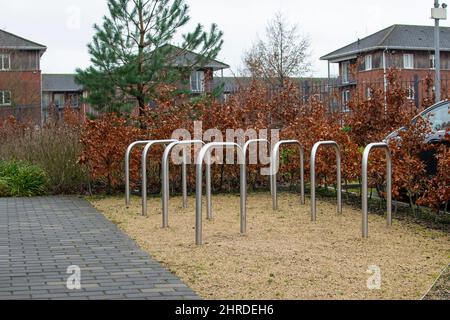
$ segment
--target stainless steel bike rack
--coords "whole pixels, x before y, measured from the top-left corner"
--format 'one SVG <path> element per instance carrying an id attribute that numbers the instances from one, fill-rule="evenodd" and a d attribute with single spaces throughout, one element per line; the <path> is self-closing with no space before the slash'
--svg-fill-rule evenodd
<path id="1" fill-rule="evenodd" d="M 202 148 L 196 162 L 196 234 L 196 245 L 203 245 L 202 234 L 202 199 L 203 181 L 202 177 L 203 171 L 203 163 L 207 154 L 209 155 L 211 149 L 219 147 L 234 148 L 238 151 L 238 162 L 240 165 L 240 231 L 242 234 L 246 233 L 246 180 L 244 158 L 244 154 L 242 149 L 237 143 L 209 143 Z M 209 200 L 208 210 L 211 210 L 211 205 Z M 208 166 L 210 165 L 209 156 L 208 157 Z M 207 182 L 207 189 L 209 184 Z"/>
<path id="2" fill-rule="evenodd" d="M 147 144 L 156 140 L 144 140 L 142 141 L 137 141 L 129 145 L 129 146 L 126 151 L 125 158 L 125 181 L 126 187 L 125 185 L 126 204 L 127 208 L 130 204 L 130 158 L 132 150 L 137 146 Z M 178 141 L 176 140 L 167 140 L 168 142 L 169 143 L 173 141 Z"/>
<path id="3" fill-rule="evenodd" d="M 300 169 L 301 191 L 301 203 L 305 205 L 305 194 L 304 171 L 304 149 L 300 142 L 296 140 L 284 140 L 286 141 L 281 141 L 276 144 L 272 152 L 271 168 L 272 180 L 271 178 L 272 186 L 271 188 L 272 190 L 273 210 L 278 210 L 278 205 L 277 182 L 277 174 L 279 167 L 279 151 L 281 146 L 288 145 L 298 145 L 300 153 Z"/>
<path id="4" fill-rule="evenodd" d="M 162 160 L 162 202 L 163 224 L 162 223 L 163 228 L 167 228 L 169 223 L 168 222 L 169 199 L 170 195 L 169 182 L 169 158 L 174 147 L 179 146 L 184 146 L 183 151 L 182 176 L 183 205 L 183 208 L 186 209 L 188 204 L 187 203 L 187 180 L 186 147 L 191 146 L 196 144 L 200 144 L 205 145 L 204 141 L 198 140 L 190 140 L 188 141 L 184 141 L 174 142 L 167 146 L 164 152 Z M 208 184 L 211 184 L 210 167 L 211 166 L 207 166 L 206 170 L 206 179 Z"/>
<path id="5" fill-rule="evenodd" d="M 148 153 L 151 148 L 155 145 L 166 145 L 170 143 L 177 142 L 177 140 L 156 140 L 148 142 L 144 148 L 142 155 L 141 171 L 142 177 L 142 213 L 143 217 L 148 215 L 147 206 L 147 163 Z"/>
<path id="6" fill-rule="evenodd" d="M 315 172 L 316 156 L 318 151 L 321 146 L 333 146 L 336 152 L 337 164 L 337 200 L 338 204 L 337 209 L 337 214 L 342 214 L 342 196 L 341 161 L 341 154 L 339 145 L 334 141 L 323 141 L 315 144 L 312 150 L 311 155 L 311 161 L 310 165 L 311 173 L 311 217 L 312 221 L 317 221 L 316 208 L 316 197 L 315 190 L 316 184 L 315 180 L 316 180 Z"/>
<path id="7" fill-rule="evenodd" d="M 251 145 L 257 143 L 266 143 L 268 146 L 269 153 L 271 148 L 270 142 L 266 139 L 252 139 L 254 140 L 250 140 L 245 143 L 243 149 L 244 155 L 245 173 L 247 178 L 247 153 L 250 146 Z M 273 187 L 272 178 L 273 178 L 272 174 L 269 175 L 270 183 L 270 190 L 272 195 L 273 190 L 272 187 Z"/>
<path id="8" fill-rule="evenodd" d="M 128 207 L 130 204 L 130 159 L 131 153 L 135 146 L 146 144 L 152 141 L 150 140 L 144 140 L 142 141 L 137 141 L 129 145 L 129 146 L 126 151 L 125 158 L 125 185 L 126 183 L 125 190 L 126 206 Z"/>
<path id="9" fill-rule="evenodd" d="M 362 222 L 362 234 L 363 238 L 368 238 L 368 167 L 369 157 L 372 150 L 377 149 L 384 149 L 386 153 L 387 163 L 387 225 L 390 226 L 392 225 L 392 156 L 389 147 L 386 143 L 372 143 L 366 147 L 363 155 L 362 170 L 362 215 L 363 213 Z"/>

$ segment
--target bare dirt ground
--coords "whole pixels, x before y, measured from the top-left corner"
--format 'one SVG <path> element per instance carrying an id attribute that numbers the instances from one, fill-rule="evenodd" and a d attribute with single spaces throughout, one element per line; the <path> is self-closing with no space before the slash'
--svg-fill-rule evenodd
<path id="1" fill-rule="evenodd" d="M 317 201 L 318 219 L 316 223 L 310 222 L 310 207 L 300 205 L 299 197 L 292 194 L 280 194 L 280 212 L 273 212 L 269 194 L 251 194 L 248 203 L 248 234 L 239 235 L 239 197 L 231 195 L 213 196 L 214 221 L 204 219 L 203 230 L 204 246 L 195 246 L 195 224 L 194 199 L 190 198 L 190 209 L 182 210 L 179 196 L 170 200 L 170 229 L 161 230 L 161 200 L 154 198 L 149 200 L 149 218 L 140 217 L 141 208 L 139 198 L 133 198 L 131 207 L 126 210 L 123 198 L 90 199 L 94 206 L 135 240 L 156 259 L 165 265 L 201 296 L 206 299 L 419 299 L 427 292 L 442 270 L 450 261 L 450 236 L 444 232 L 427 229 L 421 226 L 394 219 L 394 225 L 389 229 L 383 216 L 371 215 L 369 219 L 369 239 L 363 240 L 361 236 L 361 211 L 344 206 L 344 214 L 338 217 L 333 203 Z M 371 276 L 367 270 L 374 265 L 381 269 L 381 288 L 377 290 L 368 290 L 367 283 Z"/>

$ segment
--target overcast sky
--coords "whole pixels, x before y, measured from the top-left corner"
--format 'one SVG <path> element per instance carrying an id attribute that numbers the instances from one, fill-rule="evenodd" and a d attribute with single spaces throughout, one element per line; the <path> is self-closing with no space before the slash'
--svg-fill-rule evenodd
<path id="1" fill-rule="evenodd" d="M 226 75 L 236 71 L 241 65 L 243 52 L 249 48 L 258 36 L 263 37 L 268 18 L 272 18 L 277 11 L 284 13 L 288 20 L 299 25 L 302 33 L 309 36 L 312 44 L 311 59 L 313 65 L 312 76 L 327 76 L 327 62 L 320 61 L 319 57 L 354 41 L 393 24 L 411 24 L 432 25 L 433 21 L 429 17 L 434 0 L 323 0 L 319 1 L 299 0 L 187 0 L 191 16 L 190 29 L 198 22 L 208 26 L 215 22 L 224 33 L 224 46 L 218 58 L 232 67 Z M 107 13 L 106 0 L 0 0 L 0 10 L 2 14 L 0 28 L 47 46 L 49 48 L 42 58 L 42 70 L 46 73 L 71 73 L 78 67 L 86 68 L 90 62 L 86 47 L 93 35 L 92 24 L 102 22 L 102 16 Z M 446 21 L 442 24 L 446 26 L 450 23 Z"/>

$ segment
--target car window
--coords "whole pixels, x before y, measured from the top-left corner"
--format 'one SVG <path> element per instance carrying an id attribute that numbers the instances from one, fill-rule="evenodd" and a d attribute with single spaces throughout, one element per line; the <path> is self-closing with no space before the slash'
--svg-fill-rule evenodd
<path id="1" fill-rule="evenodd" d="M 424 118 L 429 121 L 431 126 L 434 131 L 438 131 L 445 130 L 450 127 L 450 112 L 449 114 L 450 103 L 448 103 L 441 106 L 431 110 L 427 113 L 423 115 Z"/>

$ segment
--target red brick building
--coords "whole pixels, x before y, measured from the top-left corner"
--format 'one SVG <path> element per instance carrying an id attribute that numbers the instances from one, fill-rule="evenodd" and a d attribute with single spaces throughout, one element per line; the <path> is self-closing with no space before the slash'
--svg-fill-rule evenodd
<path id="1" fill-rule="evenodd" d="M 0 121 L 12 116 L 20 121 L 29 120 L 40 125 L 42 120 L 41 107 L 41 75 L 40 60 L 47 48 L 44 46 L 2 30 L 0 30 Z"/>
<path id="2" fill-rule="evenodd" d="M 387 71 L 391 68 L 395 68 L 399 70 L 402 80 L 410 93 L 410 98 L 415 100 L 418 105 L 423 97 L 424 91 L 424 79 L 429 75 L 434 79 L 435 74 L 434 67 L 434 27 L 430 26 L 404 25 L 394 25 L 380 31 L 323 56 L 321 60 L 339 64 L 339 75 L 334 84 L 339 88 L 344 109 L 354 90 L 359 90 L 370 97 L 371 88 L 377 87 L 385 88 Z M 442 97 L 449 96 L 450 84 L 450 28 L 441 26 L 441 61 Z"/>

